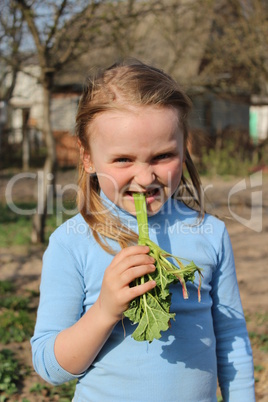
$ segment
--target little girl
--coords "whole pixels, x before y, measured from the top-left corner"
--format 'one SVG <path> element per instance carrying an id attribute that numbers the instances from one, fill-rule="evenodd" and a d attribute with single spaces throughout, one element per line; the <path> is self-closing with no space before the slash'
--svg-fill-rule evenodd
<path id="1" fill-rule="evenodd" d="M 130 61 L 112 66 L 90 81 L 81 98 L 77 115 L 77 133 L 81 157 L 78 202 L 80 213 L 60 226 L 52 235 L 43 260 L 40 302 L 32 345 L 34 368 L 45 380 L 53 384 L 60 384 L 73 379 L 78 379 L 74 398 L 74 402 L 216 402 L 217 378 L 225 402 L 255 401 L 252 354 L 239 294 L 231 245 L 224 223 L 204 212 L 200 180 L 187 148 L 188 134 L 187 120 L 191 105 L 190 100 L 170 77 L 161 71 L 137 61 Z M 134 280 L 155 270 L 154 259 L 148 255 L 149 247 L 137 245 L 137 225 L 132 192 L 142 192 L 146 195 L 150 238 L 168 252 L 186 259 L 193 260 L 203 271 L 201 294 L 203 298 L 198 302 L 198 276 L 193 284 L 187 284 L 190 299 L 183 300 L 181 285 L 171 285 L 172 295 L 171 313 L 176 313 L 176 319 L 160 338 L 150 343 L 135 341 L 131 336 L 136 327 L 126 318 L 122 321 L 123 314 L 133 299 L 153 289 L 156 283 L 152 280 L 137 286 L 132 285 Z M 186 180 L 186 169 L 191 180 Z"/>

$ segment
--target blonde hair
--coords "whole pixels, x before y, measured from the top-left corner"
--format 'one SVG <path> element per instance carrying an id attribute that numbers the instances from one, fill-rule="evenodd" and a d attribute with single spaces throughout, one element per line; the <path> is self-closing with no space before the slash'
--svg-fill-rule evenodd
<path id="1" fill-rule="evenodd" d="M 200 178 L 192 160 L 187 146 L 188 140 L 188 116 L 191 109 L 191 102 L 189 98 L 172 78 L 157 68 L 144 64 L 137 60 L 125 60 L 99 72 L 95 77 L 89 79 L 80 100 L 76 120 L 76 133 L 82 149 L 90 153 L 89 145 L 90 134 L 90 124 L 97 115 L 105 111 L 118 109 L 128 105 L 135 106 L 155 106 L 172 107 L 179 111 L 180 123 L 183 129 L 185 149 L 185 165 L 190 177 L 190 183 L 186 178 L 183 172 L 179 187 L 173 196 L 181 199 L 185 204 L 199 212 L 199 216 L 203 217 L 204 213 L 202 191 Z M 83 167 L 83 161 L 80 159 L 79 178 L 78 208 L 89 226 L 96 241 L 109 253 L 114 253 L 107 241 L 107 237 L 117 241 L 122 248 L 137 242 L 138 235 L 122 224 L 119 218 L 107 210 L 100 196 L 100 188 L 97 176 L 88 174 Z"/>

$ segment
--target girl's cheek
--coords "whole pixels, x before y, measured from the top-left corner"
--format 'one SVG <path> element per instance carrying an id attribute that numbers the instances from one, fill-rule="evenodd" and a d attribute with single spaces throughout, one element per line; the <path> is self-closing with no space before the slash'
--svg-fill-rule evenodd
<path id="1" fill-rule="evenodd" d="M 132 179 L 133 175 L 130 171 L 127 172 L 123 169 L 121 169 L 113 176 L 117 183 L 123 185 L 127 182 L 128 182 Z"/>
<path id="2" fill-rule="evenodd" d="M 165 176 L 168 180 L 173 180 L 173 178 L 178 177 L 179 174 L 181 174 L 182 166 L 180 162 L 175 162 L 173 163 L 168 165 L 164 171 L 160 172 L 159 171 L 159 175 Z"/>

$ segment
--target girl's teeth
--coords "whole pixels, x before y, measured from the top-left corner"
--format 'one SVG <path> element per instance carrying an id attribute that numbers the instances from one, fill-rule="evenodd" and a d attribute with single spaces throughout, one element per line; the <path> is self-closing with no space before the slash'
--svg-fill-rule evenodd
<path id="1" fill-rule="evenodd" d="M 151 190 L 150 190 L 146 192 L 145 191 L 145 196 L 148 197 L 154 196 L 158 191 L 157 189 L 153 189 Z M 134 195 L 132 194 L 134 193 L 129 191 L 128 194 L 130 195 Z"/>
<path id="2" fill-rule="evenodd" d="M 154 195 L 156 192 L 155 188 L 154 190 L 149 190 L 151 191 L 146 192 L 146 196 L 148 196 L 146 197 Z"/>

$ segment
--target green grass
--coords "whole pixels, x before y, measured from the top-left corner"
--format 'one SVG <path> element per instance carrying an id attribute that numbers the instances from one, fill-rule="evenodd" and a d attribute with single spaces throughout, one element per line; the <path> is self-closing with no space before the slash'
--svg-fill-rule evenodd
<path id="1" fill-rule="evenodd" d="M 34 327 L 34 315 L 27 312 L 23 310 L 19 311 L 14 311 L 11 309 L 4 309 L 4 311 L 0 313 L 0 338 L 2 344 L 7 344 L 11 342 L 22 342 L 29 339 L 33 333 Z"/>
<path id="2" fill-rule="evenodd" d="M 268 312 L 258 312 L 254 315 L 256 316 L 256 320 L 259 326 L 260 325 L 267 324 L 268 322 Z"/>
<path id="3" fill-rule="evenodd" d="M 0 234 L 0 247 L 7 247 L 11 245 L 19 245 L 30 244 L 31 240 L 31 219 L 27 216 L 19 215 L 10 210 L 8 206 L 4 204 L 0 204 L 0 223 L 1 227 Z M 26 208 L 33 207 L 33 204 L 20 204 L 20 208 L 28 207 Z"/>
<path id="4" fill-rule="evenodd" d="M 20 343 L 25 341 L 29 341 L 34 331 L 36 311 L 36 299 L 40 294 L 36 291 L 21 291 L 17 289 L 14 283 L 9 281 L 0 281 L 0 346 L 10 344 L 11 342 Z M 11 245 L 31 245 L 32 217 L 15 213 L 6 204 L 0 203 L 0 247 L 7 247 Z M 0 353 L 0 402 L 8 401 L 10 396 L 18 392 L 18 387 L 22 387 L 24 378 L 31 370 L 23 362 L 20 364 L 15 355 L 11 350 L 4 348 Z M 73 396 L 76 382 L 71 382 L 58 387 L 53 387 L 46 384 L 34 387 L 31 391 L 33 394 L 46 392 L 49 401 L 55 401 L 64 402 L 71 401 Z M 71 216 L 54 207 L 53 213 L 47 215 L 46 226 L 46 243 L 53 230 Z M 28 203 L 16 203 L 16 207 L 25 210 L 34 209 L 36 205 L 30 202 Z M 67 212 L 74 208 L 74 201 L 65 201 L 63 206 Z M 28 398 L 24 398 L 22 402 L 29 402 Z"/>
<path id="5" fill-rule="evenodd" d="M 18 388 L 17 387 L 19 382 L 21 378 L 20 368 L 20 364 L 14 356 L 14 354 L 11 350 L 7 349 L 0 350 L 0 390 L 1 394 L 11 395 L 17 392 Z M 6 399 L 1 398 L 2 401 Z"/>
<path id="6" fill-rule="evenodd" d="M 0 281 L 0 296 L 2 296 L 6 294 L 10 294 L 11 291 L 12 293 L 15 289 L 14 283 L 13 283 L 9 281 Z"/>
<path id="7" fill-rule="evenodd" d="M 0 247 L 8 247 L 12 245 L 31 245 L 32 215 L 21 215 L 11 210 L 7 204 L 0 203 L 0 223 L 1 227 L 0 232 Z M 52 214 L 48 214 L 46 222 L 46 243 L 50 235 L 56 228 L 58 226 L 72 216 L 67 213 L 61 212 L 59 207 L 57 212 L 55 206 Z M 16 207 L 22 210 L 31 210 L 35 208 L 37 204 L 28 202 L 30 203 L 16 203 Z M 67 212 L 75 208 L 75 204 L 73 200 L 66 200 L 63 205 L 63 206 Z"/>
<path id="8" fill-rule="evenodd" d="M 24 310 L 28 308 L 29 307 L 30 299 L 26 297 L 22 296 L 15 295 L 11 295 L 3 298 L 0 297 L 0 307 L 3 307 L 7 309 L 20 310 Z"/>
<path id="9" fill-rule="evenodd" d="M 74 380 L 60 386 L 54 387 L 41 383 L 36 383 L 30 388 L 30 392 L 36 394 L 40 394 L 45 395 L 52 401 L 56 400 L 60 402 L 69 402 L 72 400 L 75 390 L 77 380 Z"/>
<path id="10" fill-rule="evenodd" d="M 257 323 L 258 325 L 259 326 L 264 324 L 268 324 L 268 313 L 266 312 L 260 311 L 262 312 L 257 312 L 249 314 L 245 314 L 246 322 L 248 323 L 252 322 L 252 321 Z"/>
<path id="11" fill-rule="evenodd" d="M 13 283 L 9 281 L 0 281 L 0 339 L 2 344 L 7 344 L 11 342 L 21 342 L 28 339 L 33 334 L 35 319 L 35 312 L 31 305 L 31 299 L 33 300 L 36 295 L 29 292 L 29 296 L 21 295 L 16 294 L 16 289 Z"/>
<path id="12" fill-rule="evenodd" d="M 213 148 L 209 149 L 203 148 L 201 154 L 201 159 L 198 168 L 199 173 L 210 177 L 215 175 L 226 176 L 246 176 L 250 174 L 251 169 L 255 166 L 256 162 L 244 154 L 244 150 L 243 147 L 238 147 L 235 141 L 230 140 L 225 143 L 224 147 L 217 149 Z"/>
<path id="13" fill-rule="evenodd" d="M 262 372 L 264 370 L 264 366 L 260 365 L 255 365 L 254 367 L 254 371 L 257 372 Z"/>
<path id="14" fill-rule="evenodd" d="M 0 346 L 8 344 L 12 342 L 19 343 L 30 340 L 34 330 L 36 308 L 31 306 L 36 306 L 36 299 L 40 294 L 36 291 L 30 291 L 24 290 L 22 295 L 20 289 L 17 289 L 14 283 L 10 281 L 0 281 Z M 16 354 L 11 350 L 6 348 L 0 349 L 0 402 L 4 402 L 10 400 L 11 396 L 16 397 L 19 390 L 23 385 L 24 378 L 32 373 L 33 369 L 17 359 Z M 29 391 L 32 395 L 30 399 L 24 398 L 21 402 L 28 402 L 35 399 L 34 395 L 39 394 L 46 397 L 46 401 L 71 402 L 74 393 L 76 384 L 76 380 L 57 387 L 51 386 L 42 381 L 34 384 Z"/>
<path id="15" fill-rule="evenodd" d="M 257 330 L 251 331 L 253 330 L 249 330 L 249 335 L 252 346 L 254 345 L 256 347 L 260 350 L 266 353 L 268 352 L 268 340 L 267 329 L 268 317 L 268 313 L 264 311 L 264 312 L 260 311 L 262 312 L 257 312 L 249 314 L 246 314 L 246 321 L 249 325 L 250 324 L 254 323 Z"/>
<path id="16" fill-rule="evenodd" d="M 260 334 L 254 331 L 255 332 L 251 331 L 250 330 L 249 335 L 252 345 L 254 345 L 260 349 L 261 351 L 268 352 L 268 335 L 266 334 Z"/>

